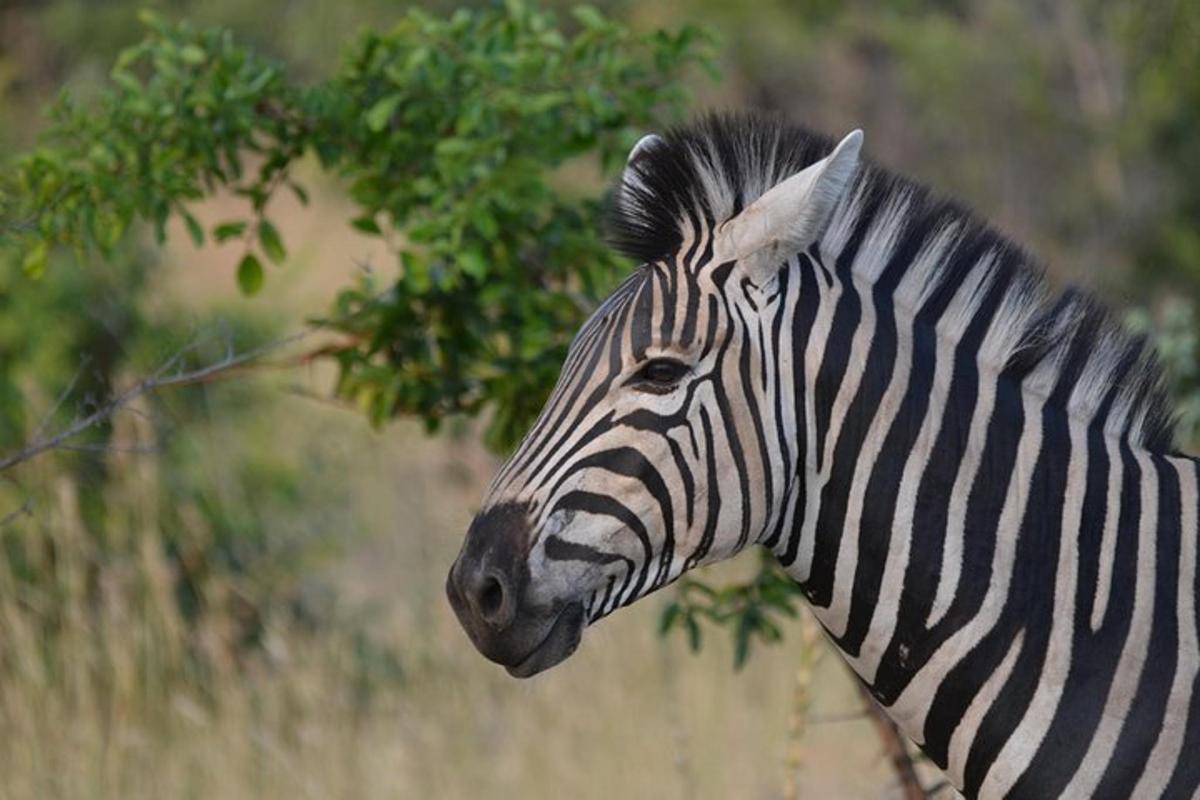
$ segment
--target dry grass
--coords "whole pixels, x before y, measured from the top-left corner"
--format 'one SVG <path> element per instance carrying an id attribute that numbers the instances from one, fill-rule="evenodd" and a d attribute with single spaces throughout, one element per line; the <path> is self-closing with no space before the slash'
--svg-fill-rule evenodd
<path id="1" fill-rule="evenodd" d="M 113 508 L 124 517 L 116 527 L 143 544 L 127 562 L 113 567 L 99 604 L 81 588 L 91 552 L 69 482 L 57 484 L 54 504 L 35 521 L 55 540 L 55 574 L 69 610 L 53 643 L 25 622 L 29 608 L 13 594 L 11 575 L 0 575 L 0 798 L 476 797 L 672 798 L 887 797 L 895 794 L 869 724 L 840 718 L 857 710 L 856 696 L 836 658 L 823 658 L 797 693 L 796 670 L 805 660 L 798 627 L 781 647 L 761 651 L 737 674 L 724 632 L 712 636 L 699 656 L 654 632 L 662 597 L 649 598 L 589 631 L 579 652 L 563 665 L 528 682 L 517 682 L 474 652 L 443 600 L 442 581 L 494 462 L 471 438 L 429 440 L 403 422 L 374 434 L 357 415 L 284 393 L 276 381 L 277 408 L 254 441 L 346 485 L 347 506 L 331 517 L 366 533 L 346 536 L 331 576 L 348 606 L 366 610 L 372 635 L 399 655 L 402 679 L 377 682 L 357 666 L 353 639 L 336 630 L 316 635 L 272 627 L 262 656 L 242 665 L 213 658 L 218 667 L 201 680 L 187 674 L 180 622 L 166 593 L 169 580 L 153 528 L 157 461 L 128 455 L 114 464 Z M 285 308 L 296 318 L 319 312 L 357 259 L 377 250 L 345 229 L 343 207 L 325 202 L 310 210 L 287 209 L 282 221 L 297 263 L 270 276 L 287 284 Z M 168 259 L 167 294 L 201 305 L 215 297 L 230 301 L 234 253 L 198 254 L 181 244 Z M 201 449 L 219 472 L 221 447 L 248 432 L 224 429 Z M 225 632 L 218 617 L 197 638 L 219 654 Z"/>
<path id="2" fill-rule="evenodd" d="M 652 597 L 589 632 L 579 653 L 562 666 L 528 682 L 515 681 L 474 653 L 442 599 L 441 584 L 490 461 L 471 446 L 424 439 L 405 425 L 377 437 L 344 413 L 295 400 L 285 403 L 295 415 L 278 432 L 285 441 L 301 427 L 340 441 L 327 456 L 343 458 L 348 477 L 359 482 L 355 497 L 376 526 L 370 536 L 352 541 L 335 577 L 352 603 L 375 608 L 374 633 L 400 653 L 404 678 L 364 694 L 348 640 L 334 635 L 310 636 L 272 629 L 264 657 L 239 670 L 232 665 L 194 686 L 180 676 L 179 626 L 155 576 L 165 570 L 151 545 L 126 569 L 125 584 L 99 609 L 82 607 L 84 592 L 72 588 L 87 554 L 67 484 L 48 527 L 58 539 L 61 581 L 77 599 L 49 662 L 31 656 L 46 647 L 13 606 L 1 608 L 8 659 L 1 680 L 0 797 L 424 797 L 467 798 L 487 789 L 500 797 L 780 797 L 788 777 L 788 734 L 795 667 L 802 660 L 800 636 L 756 656 L 741 674 L 730 670 L 731 652 L 722 634 L 695 657 L 678 640 L 660 641 L 653 629 L 661 599 Z M 889 779 L 869 729 L 860 722 L 819 721 L 854 710 L 856 701 L 835 659 L 825 659 L 812 685 L 810 715 L 795 773 L 800 797 L 880 797 Z M 131 519 L 149 518 L 145 492 L 126 498 Z M 132 466 L 129 481 L 154 480 Z"/>

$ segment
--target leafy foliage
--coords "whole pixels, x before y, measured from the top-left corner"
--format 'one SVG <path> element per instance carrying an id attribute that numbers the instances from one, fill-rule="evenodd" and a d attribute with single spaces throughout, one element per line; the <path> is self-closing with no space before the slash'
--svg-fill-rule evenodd
<path id="1" fill-rule="evenodd" d="M 602 245 L 597 199 L 558 187 L 586 173 L 579 160 L 590 156 L 604 172 L 614 169 L 643 129 L 678 110 L 682 97 L 678 76 L 687 66 L 704 61 L 706 39 L 692 28 L 637 37 L 586 6 L 573 11 L 569 33 L 552 16 L 514 3 L 439 19 L 414 10 L 387 34 L 364 33 L 329 80 L 304 87 L 290 82 L 285 68 L 237 45 L 225 30 L 198 31 L 145 17 L 150 33 L 142 43 L 121 53 L 112 72 L 113 85 L 92 108 L 60 101 L 43 144 L 19 161 L 15 180 L 3 193 L 6 237 L 20 248 L 27 273 L 40 274 L 54 245 L 109 256 L 135 221 L 149 221 L 161 240 L 171 217 L 180 217 L 194 242 L 240 240 L 246 249 L 236 276 L 242 292 L 253 295 L 269 283 L 264 263 L 285 263 L 288 249 L 269 217 L 269 202 L 284 188 L 307 200 L 291 173 L 305 155 L 314 154 L 324 169 L 346 180 L 360 210 L 349 224 L 366 235 L 384 237 L 396 254 L 400 273 L 394 280 L 368 275 L 339 295 L 329 324 L 349 337 L 337 354 L 340 393 L 357 401 L 377 424 L 397 414 L 415 414 L 433 431 L 448 415 L 492 410 L 488 441 L 499 450 L 512 445 L 540 407 L 558 371 L 569 337 L 590 307 L 627 267 Z M 248 215 L 204 230 L 187 206 L 221 190 L 246 198 Z"/>
<path id="2" fill-rule="evenodd" d="M 397 414 L 418 414 L 432 431 L 450 414 L 490 412 L 489 442 L 499 450 L 511 446 L 541 406 L 581 317 L 626 268 L 601 244 L 596 197 L 578 189 L 616 166 L 637 136 L 681 107 L 680 75 L 691 65 L 708 63 L 707 39 L 692 28 L 637 37 L 592 9 L 578 9 L 565 21 L 514 2 L 441 18 L 414 11 L 387 33 L 366 33 L 347 50 L 339 68 L 323 82 L 298 83 L 289 68 L 236 43 L 227 32 L 168 25 L 149 15 L 147 39 L 119 56 L 109 88 L 85 108 L 65 98 L 56 108 L 45 140 L 0 187 L 0 235 L 32 275 L 41 274 L 57 246 L 111 258 L 137 222 L 148 222 L 162 239 L 169 219 L 178 218 L 194 242 L 241 242 L 237 284 L 248 296 L 271 288 L 271 266 L 288 263 L 288 247 L 270 216 L 271 202 L 281 190 L 308 197 L 294 175 L 308 157 L 345 182 L 358 208 L 348 225 L 389 245 L 396 257 L 396 275 L 367 274 L 339 295 L 326 323 L 347 335 L 344 347 L 328 351 L 340 368 L 339 392 L 359 403 L 377 424 Z M 1068 153 L 1082 140 L 1092 148 L 1093 182 L 1102 189 L 1114 153 L 1133 163 L 1148 151 L 1179 165 L 1195 161 L 1193 129 L 1196 49 L 1188 46 L 1198 18 L 1186 3 L 1099 16 L 1082 6 L 1097 29 L 1114 38 L 1134 66 L 1133 114 L 1078 113 L 1070 88 L 1062 99 L 1045 87 L 1071 87 L 1062 46 L 990 50 L 996 24 L 1019 25 L 1021 18 L 960 3 L 904 3 L 881 14 L 857 4 L 805 3 L 808 37 L 840 38 L 879 63 L 894 61 L 900 88 L 913 97 L 923 141 L 963 137 L 954 124 L 995 129 L 996 113 L 961 113 L 987 97 L 1026 121 Z M 698 648 L 705 621 L 730 626 L 739 665 L 756 643 L 779 640 L 779 619 L 794 613 L 799 591 L 768 556 L 751 580 L 721 589 L 688 577 L 663 615 L 662 631 L 682 630 Z M 1179 306 L 1158 321 L 1160 347 L 1179 387 L 1186 434 L 1195 437 L 1195 343 L 1189 310 Z M 1193 190 L 1181 185 L 1177 208 L 1143 237 L 1147 260 L 1175 273 L 1194 273 Z M 1070 203 L 1038 191 L 1063 218 L 1046 224 L 1067 238 L 1095 211 L 1084 198 L 1105 195 L 1095 187 L 1055 178 Z M 204 228 L 188 207 L 217 192 L 233 192 L 247 202 L 246 215 Z M 775 28 L 782 20 L 769 9 L 745 18 Z M 744 47 L 747 59 L 778 59 L 778 52 Z M 1008 94 L 977 91 L 999 74 Z M 927 146 L 928 157 L 953 164 L 954 153 Z M 1062 18 L 1069 45 L 1088 47 Z M 981 161 L 970 153 L 962 169 L 975 176 Z M 825 70 L 790 69 L 793 82 Z M 1121 119 L 1136 120 L 1144 129 L 1123 131 Z M 777 37 L 796 51 L 794 35 Z"/>
<path id="3" fill-rule="evenodd" d="M 773 554 L 762 548 L 758 572 L 749 580 L 717 588 L 702 580 L 687 575 L 680 580 L 675 597 L 664 608 L 660 619 L 659 632 L 664 636 L 674 629 L 682 630 L 692 651 L 698 651 L 702 645 L 703 635 L 702 623 L 706 622 L 729 628 L 733 637 L 735 668 L 741 668 L 748 658 L 755 641 L 765 644 L 777 643 L 783 639 L 780 617 L 794 618 L 798 615 L 797 604 L 801 596 L 799 585 L 783 571 Z"/>
<path id="4" fill-rule="evenodd" d="M 1127 72 L 1129 108 L 1123 116 L 1122 142 L 1128 158 L 1150 156 L 1156 164 L 1155 184 L 1169 202 L 1163 203 L 1138 239 L 1136 253 L 1140 276 L 1149 280 L 1131 288 L 1143 290 L 1147 284 L 1158 288 L 1170 280 L 1176 292 L 1184 288 L 1193 298 L 1200 289 L 1200 190 L 1195 177 L 1200 166 L 1200 140 L 1193 134 L 1200 121 L 1200 51 L 1194 45 L 1200 32 L 1200 7 L 1193 3 L 1172 0 L 1164 3 L 1127 6 L 1112 14 Z"/>
<path id="5" fill-rule="evenodd" d="M 1151 337 L 1163 366 L 1174 399 L 1177 416 L 1176 427 L 1180 442 L 1191 451 L 1200 443 L 1200 337 L 1197 333 L 1197 323 L 1195 307 L 1191 303 L 1176 298 L 1163 303 L 1157 314 L 1141 308 L 1133 310 L 1126 315 L 1126 323 L 1132 330 Z"/>

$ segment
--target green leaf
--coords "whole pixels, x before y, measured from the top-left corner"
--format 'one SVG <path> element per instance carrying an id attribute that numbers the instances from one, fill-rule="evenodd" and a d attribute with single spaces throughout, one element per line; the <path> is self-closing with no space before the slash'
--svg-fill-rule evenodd
<path id="1" fill-rule="evenodd" d="M 606 21 L 600 12 L 593 7 L 585 5 L 581 5 L 572 10 L 572 16 L 586 28 L 593 29 L 598 29 L 602 28 L 606 25 Z"/>
<path id="2" fill-rule="evenodd" d="M 696 592 L 710 599 L 715 599 L 719 596 L 717 590 L 699 580 L 694 579 L 690 579 L 684 584 L 683 589 L 685 593 Z"/>
<path id="3" fill-rule="evenodd" d="M 232 221 L 219 224 L 213 228 L 213 237 L 219 243 L 228 241 L 242 236 L 249 225 L 244 221 Z"/>
<path id="4" fill-rule="evenodd" d="M 282 263 L 286 257 L 286 251 L 281 238 L 277 229 L 270 221 L 263 219 L 258 225 L 258 237 L 264 252 L 271 261 L 277 264 Z"/>
<path id="5" fill-rule="evenodd" d="M 48 244 L 43 240 L 38 240 L 25 255 L 22 261 L 22 271 L 31 278 L 39 278 L 44 274 L 48 260 Z"/>
<path id="6" fill-rule="evenodd" d="M 387 126 L 403 98 L 400 94 L 394 94 L 386 97 L 375 103 L 366 113 L 365 120 L 368 127 L 372 132 L 380 132 Z"/>
<path id="7" fill-rule="evenodd" d="M 304 206 L 308 206 L 310 201 L 309 195 L 306 189 L 300 184 L 293 181 L 288 181 L 288 186 L 301 204 Z"/>
<path id="8" fill-rule="evenodd" d="M 190 65 L 197 66 L 203 64 L 207 59 L 207 54 L 204 49 L 194 44 L 189 44 L 180 49 L 180 58 L 186 63 Z"/>
<path id="9" fill-rule="evenodd" d="M 680 618 L 681 608 L 678 603 L 672 602 L 665 607 L 659 621 L 659 636 L 665 636 L 670 630 L 676 621 Z"/>
<path id="10" fill-rule="evenodd" d="M 701 630 L 699 624 L 691 614 L 685 614 L 683 618 L 685 623 L 688 639 L 690 649 L 694 652 L 698 652 L 701 646 Z"/>
<path id="11" fill-rule="evenodd" d="M 734 666 L 736 670 L 740 670 L 745 664 L 749 655 L 750 641 L 751 636 L 755 629 L 757 618 L 748 611 L 739 620 L 735 633 Z"/>
<path id="12" fill-rule="evenodd" d="M 481 280 L 486 277 L 489 268 L 488 261 L 479 250 L 472 248 L 463 251 L 459 256 L 459 263 L 462 270 L 467 274 Z"/>
<path id="13" fill-rule="evenodd" d="M 185 210 L 181 210 L 180 213 L 182 217 L 194 245 L 198 248 L 203 246 L 205 239 L 204 230 L 198 221 L 192 214 Z"/>
<path id="14" fill-rule="evenodd" d="M 163 26 L 162 18 L 155 12 L 145 8 L 138 11 L 136 16 L 139 22 L 143 25 L 156 31 L 160 30 Z"/>
<path id="15" fill-rule="evenodd" d="M 242 293 L 247 296 L 252 296 L 258 293 L 262 287 L 264 280 L 264 271 L 260 261 L 254 254 L 246 253 L 240 261 L 237 272 L 237 282 Z"/>
<path id="16" fill-rule="evenodd" d="M 373 217 L 369 215 L 365 215 L 353 219 L 350 224 L 356 229 L 364 233 L 372 235 L 381 235 L 381 229 Z"/>

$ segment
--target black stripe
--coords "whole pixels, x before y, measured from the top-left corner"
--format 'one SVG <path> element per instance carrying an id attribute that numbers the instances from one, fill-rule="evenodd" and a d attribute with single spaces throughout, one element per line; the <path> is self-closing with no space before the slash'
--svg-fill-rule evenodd
<path id="1" fill-rule="evenodd" d="M 1063 536 L 1076 534 L 1062 530 L 1071 440 L 1066 416 L 1047 403 L 1041 412 L 1042 443 L 1031 477 L 1026 508 L 1018 530 L 1002 534 L 1018 537 L 1012 575 L 1002 613 L 993 630 L 977 647 L 977 651 L 992 651 L 991 661 L 980 674 L 985 677 L 997 668 L 1018 632 L 1023 632 L 1022 646 L 1006 681 L 982 719 L 971 746 L 964 773 L 964 793 L 974 797 L 1003 746 L 1013 734 L 1028 709 L 1041 677 L 1054 620 L 1057 570 Z"/>
<path id="2" fill-rule="evenodd" d="M 1128 635 L 1132 619 L 1133 591 L 1110 591 L 1101 627 L 1094 634 L 1091 629 L 1091 619 L 1097 587 L 1101 545 L 1107 510 L 1107 488 L 1111 469 L 1103 430 L 1093 426 L 1088 433 L 1088 476 L 1079 536 L 1080 560 L 1070 668 L 1055 715 L 1042 742 L 1026 770 L 1014 786 L 1013 796 L 1057 796 L 1065 789 L 1084 758 L 1092 739 L 1079 733 L 1097 729 L 1108 693 L 1115 675 L 1122 643 Z M 1117 452 L 1123 466 L 1115 555 L 1111 580 L 1113 587 L 1132 586 L 1136 575 L 1137 530 L 1140 513 L 1140 473 L 1131 453 L 1124 447 Z"/>
<path id="3" fill-rule="evenodd" d="M 913 643 L 927 636 L 926 623 L 930 615 L 940 577 L 948 526 L 948 516 L 951 494 L 964 458 L 978 404 L 980 380 L 976 353 L 999 305 L 1005 287 L 1002 281 L 994 281 L 955 349 L 954 366 L 944 408 L 938 412 L 942 419 L 937 439 L 920 483 L 914 512 L 910 560 L 904 578 L 893 638 L 883 656 L 876 674 L 875 687 L 883 696 L 898 697 L 910 680 L 927 663 L 920 658 L 929 654 L 927 649 L 913 647 Z"/>
<path id="4" fill-rule="evenodd" d="M 629 509 L 611 497 L 582 490 L 575 490 L 563 495 L 555 504 L 551 514 L 561 511 L 581 511 L 597 515 L 610 517 L 620 522 L 636 536 L 642 548 L 642 565 L 630 597 L 636 597 L 646 578 L 648 566 L 652 558 L 652 549 L 649 535 L 642 521 Z M 633 571 L 632 566 L 626 573 L 621 587 L 616 596 L 620 599 L 629 585 Z"/>
<path id="5" fill-rule="evenodd" d="M 1153 466 L 1158 476 L 1158 516 L 1156 530 L 1148 532 L 1155 540 L 1154 597 L 1152 625 L 1145 662 L 1129 712 L 1122 725 L 1117 743 L 1096 793 L 1097 797 L 1114 797 L 1123 795 L 1136 785 L 1164 722 L 1170 690 L 1178 664 L 1179 633 L 1177 615 L 1179 568 L 1181 542 L 1180 493 L 1177 474 L 1171 464 L 1161 457 L 1153 457 Z M 1184 759 L 1197 758 L 1200 754 L 1183 751 L 1180 757 Z"/>
<path id="6" fill-rule="evenodd" d="M 600 551 L 586 544 L 568 541 L 556 535 L 552 535 L 546 538 L 545 547 L 546 558 L 556 561 L 574 561 L 604 565 L 612 563 L 624 563 L 627 569 L 633 569 L 633 564 L 631 560 L 619 554 Z"/>
<path id="7" fill-rule="evenodd" d="M 794 355 L 793 391 L 795 399 L 796 463 L 794 480 L 796 484 L 794 500 L 796 511 L 793 515 L 793 522 L 787 545 L 779 559 L 782 566 L 786 568 L 793 564 L 797 555 L 804 523 L 804 507 L 807 497 L 807 472 L 804 460 L 808 445 L 807 438 L 807 421 L 805 415 L 807 396 L 804 357 L 813 323 L 818 309 L 819 297 L 815 276 L 815 268 L 810 255 L 802 254 L 797 259 L 799 284 L 797 294 L 797 306 L 793 316 L 791 333 Z M 777 547 L 772 541 L 768 546 Z"/>
<path id="8" fill-rule="evenodd" d="M 1020 435 L 1025 423 L 1020 386 L 1009 381 L 1000 381 L 996 388 L 995 410 L 989 423 L 979 473 L 972 485 L 967 505 L 962 575 L 953 601 L 941 623 L 928 635 L 912 643 L 912 659 L 918 663 L 927 662 L 942 644 L 965 622 L 978 614 L 992 579 L 992 566 L 1002 508 L 1014 471 Z M 996 641 L 988 649 L 977 648 L 951 669 L 931 700 L 924 730 L 925 752 L 944 769 L 947 762 L 949 738 L 969 704 L 1003 656 L 996 657 Z M 890 687 L 879 685 L 874 687 L 881 702 L 891 704 L 895 700 Z"/>
<path id="9" fill-rule="evenodd" d="M 711 423 L 707 409 L 702 406 L 699 410 L 702 429 L 702 436 L 705 444 L 707 497 L 705 526 L 700 541 L 695 549 L 686 559 L 684 565 L 684 571 L 697 565 L 708 553 L 715 535 L 718 522 L 721 503 L 721 493 L 719 476 L 717 473 L 715 455 L 715 445 Z"/>
<path id="10" fill-rule="evenodd" d="M 663 546 L 660 555 L 659 568 L 652 586 L 657 587 L 665 581 L 671 559 L 674 554 L 674 511 L 671 495 L 658 469 L 638 450 L 622 446 L 603 451 L 586 457 L 573 464 L 567 475 L 588 469 L 600 469 L 636 480 L 640 483 L 658 505 L 663 531 Z"/>

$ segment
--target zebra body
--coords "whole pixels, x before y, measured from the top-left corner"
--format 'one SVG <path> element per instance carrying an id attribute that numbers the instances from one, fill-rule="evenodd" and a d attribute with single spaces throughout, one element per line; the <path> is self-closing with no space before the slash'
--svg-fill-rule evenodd
<path id="1" fill-rule="evenodd" d="M 967 795 L 983 797 L 1193 797 L 1200 782 L 1200 647 L 1197 643 L 1197 464 L 1172 452 L 1168 409 L 1152 358 L 1086 295 L 1050 296 L 1021 250 L 954 206 L 859 159 L 857 134 L 839 144 L 762 117 L 714 117 L 692 128 L 638 143 L 614 200 L 615 242 L 644 263 L 581 328 L 542 416 L 493 483 L 447 583 L 451 602 L 479 650 L 517 675 L 534 674 L 571 654 L 584 627 L 701 564 L 728 557 L 754 542 L 770 548 L 801 587 L 833 642 L 889 713 Z"/>

